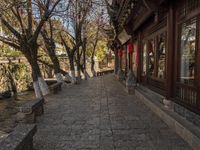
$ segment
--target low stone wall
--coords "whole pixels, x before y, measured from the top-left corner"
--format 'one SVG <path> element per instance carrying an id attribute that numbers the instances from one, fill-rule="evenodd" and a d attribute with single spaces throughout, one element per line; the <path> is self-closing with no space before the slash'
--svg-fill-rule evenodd
<path id="1" fill-rule="evenodd" d="M 56 82 L 58 83 L 55 83 L 50 86 L 49 87 L 52 94 L 56 94 L 60 91 L 62 90 L 62 83 L 60 82 Z"/>
<path id="2" fill-rule="evenodd" d="M 20 125 L 16 127 L 13 132 L 8 135 L 7 137 L 0 140 L 0 150 L 33 150 L 33 137 L 35 134 L 37 130 L 37 129 L 36 125 Z"/>
<path id="3" fill-rule="evenodd" d="M 114 73 L 114 70 L 104 70 L 106 71 L 101 71 L 97 72 L 97 76 L 102 76 L 107 74 Z"/>
<path id="4" fill-rule="evenodd" d="M 200 116 L 194 113 L 189 110 L 178 104 L 174 103 L 174 111 L 179 114 L 179 115 L 183 117 L 187 120 L 189 121 L 195 125 L 200 129 Z"/>
<path id="5" fill-rule="evenodd" d="M 26 123 L 35 123 L 36 121 L 36 116 L 39 116 L 43 114 L 44 112 L 43 103 L 44 105 L 44 99 L 35 99 L 37 100 L 33 100 L 25 104 L 20 107 L 19 108 L 20 113 L 23 113 L 24 115 L 24 119 L 22 120 Z"/>

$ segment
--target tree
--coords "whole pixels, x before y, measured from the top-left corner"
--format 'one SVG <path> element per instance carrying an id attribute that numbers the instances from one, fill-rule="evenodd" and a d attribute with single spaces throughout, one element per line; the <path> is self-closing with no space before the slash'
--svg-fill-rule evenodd
<path id="1" fill-rule="evenodd" d="M 99 5 L 94 6 L 95 10 L 92 14 L 93 14 L 88 25 L 87 37 L 88 42 L 87 45 L 88 52 L 87 53 L 90 58 L 91 64 L 91 69 L 90 67 L 93 76 L 97 75 L 96 74 L 94 66 L 95 66 L 95 62 L 94 58 L 96 54 L 97 56 L 98 51 L 102 51 L 105 49 L 102 49 L 102 45 L 107 46 L 107 36 L 104 32 L 104 26 L 107 25 L 106 15 L 105 6 L 104 2 L 100 1 L 102 2 L 96 3 Z"/>
<path id="2" fill-rule="evenodd" d="M 67 35 L 65 34 L 64 36 L 64 31 L 62 35 L 60 32 L 60 36 L 62 44 L 63 44 L 68 56 L 70 66 L 70 70 L 71 80 L 72 84 L 74 84 L 78 81 L 76 81 L 75 72 L 74 61 L 75 53 L 77 46 L 78 46 L 80 45 L 75 45 L 73 38 L 74 39 L 71 35 L 69 38 L 69 34 L 67 31 Z M 72 46 L 69 46 L 70 45 Z"/>
<path id="3" fill-rule="evenodd" d="M 97 30 L 95 35 L 94 42 L 92 44 L 93 46 L 91 58 L 91 71 L 94 77 L 95 75 L 96 77 L 95 68 L 94 70 L 95 61 L 94 60 L 95 52 L 98 42 L 99 38 L 98 40 L 99 36 L 99 32 L 100 28 L 99 30 L 99 24 L 98 26 L 99 22 L 96 23 L 98 23 L 97 26 Z"/>
<path id="4" fill-rule="evenodd" d="M 32 74 L 33 84 L 35 92 L 37 98 L 41 98 L 43 94 L 46 95 L 50 92 L 47 85 L 42 77 L 37 61 L 38 48 L 39 46 L 37 42 L 38 37 L 42 28 L 44 24 L 51 16 L 57 6 L 61 0 L 54 0 L 56 1 L 48 0 L 44 0 L 46 1 L 40 0 L 35 1 L 29 0 L 2 0 L 2 3 L 0 6 L 4 6 L 2 4 L 9 4 L 4 12 L 2 7 L 1 12 L 0 18 L 2 25 L 4 29 L 4 34 L 0 36 L 0 41 L 22 52 L 28 61 L 30 65 L 32 70 Z"/>
<path id="5" fill-rule="evenodd" d="M 57 80 L 57 82 L 63 82 L 63 78 L 61 72 L 60 64 L 58 58 L 57 58 L 55 50 L 56 48 L 55 36 L 53 32 L 54 32 L 54 26 L 53 28 L 54 21 L 53 23 L 51 19 L 49 19 L 48 22 L 49 27 L 47 31 L 47 28 L 43 27 L 42 31 L 41 29 L 41 34 L 43 38 L 44 43 L 46 50 L 47 53 L 51 60 L 53 64 L 54 72 L 56 76 Z M 48 32 L 49 30 L 49 34 Z"/>
<path id="6" fill-rule="evenodd" d="M 70 69 L 72 80 L 75 80 L 75 74 L 74 61 L 76 62 L 77 70 L 77 78 L 80 79 L 81 77 L 81 68 L 82 68 L 81 64 L 82 48 L 81 47 L 83 43 L 82 38 L 83 30 L 82 30 L 87 17 L 90 11 L 92 3 L 92 0 L 74 0 L 73 2 L 72 0 L 69 6 L 69 9 L 66 15 L 65 21 L 68 22 L 66 29 L 60 35 L 60 37 L 65 48 L 67 52 L 69 59 L 70 65 Z"/>

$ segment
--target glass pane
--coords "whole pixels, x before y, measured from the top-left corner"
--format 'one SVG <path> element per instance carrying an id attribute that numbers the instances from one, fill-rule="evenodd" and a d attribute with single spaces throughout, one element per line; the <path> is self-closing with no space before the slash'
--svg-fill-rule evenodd
<path id="1" fill-rule="evenodd" d="M 143 71 L 142 75 L 145 76 L 146 76 L 147 64 L 147 44 L 144 44 L 143 49 Z"/>
<path id="2" fill-rule="evenodd" d="M 148 47 L 149 51 L 148 49 L 149 55 L 149 66 L 148 70 L 149 76 L 153 76 L 154 75 L 154 71 L 155 67 L 154 68 L 155 63 L 154 65 L 155 61 L 155 57 L 154 59 L 155 53 L 155 45 L 154 40 L 150 40 L 149 43 L 149 49 Z"/>
<path id="3" fill-rule="evenodd" d="M 161 79 L 164 79 L 165 77 L 165 67 L 166 51 L 166 38 L 164 33 L 158 36 L 158 55 L 157 53 L 158 57 L 158 68 L 157 77 Z"/>
<path id="4" fill-rule="evenodd" d="M 180 79 L 180 82 L 186 84 L 192 84 L 194 83 L 194 79 L 195 63 L 195 54 L 196 48 L 195 50 L 196 34 L 196 21 L 192 21 L 194 22 L 189 24 L 184 24 L 182 25 L 181 42 L 181 48 L 180 52 L 181 60 Z"/>

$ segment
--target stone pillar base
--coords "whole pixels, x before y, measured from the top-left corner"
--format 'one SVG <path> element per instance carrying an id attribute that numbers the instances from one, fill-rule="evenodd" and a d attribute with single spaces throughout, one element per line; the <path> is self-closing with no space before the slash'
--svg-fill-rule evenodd
<path id="1" fill-rule="evenodd" d="M 134 95 L 135 93 L 135 86 L 126 86 L 126 92 L 129 94 Z"/>
<path id="2" fill-rule="evenodd" d="M 81 82 L 81 77 L 76 77 L 76 84 L 80 84 Z"/>
<path id="3" fill-rule="evenodd" d="M 127 93 L 132 94 L 136 93 L 135 92 L 136 82 L 134 74 L 131 70 L 129 70 L 128 75 L 126 82 L 126 89 Z"/>
<path id="4" fill-rule="evenodd" d="M 165 98 L 164 100 L 163 98 L 163 103 L 165 108 L 169 110 L 173 111 L 173 102 L 172 101 Z"/>
<path id="5" fill-rule="evenodd" d="M 114 74 L 117 75 L 118 73 L 118 69 L 114 69 Z"/>

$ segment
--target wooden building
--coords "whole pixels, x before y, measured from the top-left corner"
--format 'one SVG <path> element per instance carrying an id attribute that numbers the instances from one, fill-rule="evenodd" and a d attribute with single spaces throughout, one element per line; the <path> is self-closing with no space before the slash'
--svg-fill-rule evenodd
<path id="1" fill-rule="evenodd" d="M 116 38 L 113 42 L 115 46 L 116 64 L 118 71 L 123 74 L 122 80 L 127 78 L 129 69 L 133 71 L 138 83 L 162 95 L 168 99 L 185 108 L 197 114 L 200 114 L 200 0 L 113 0 L 111 7 L 110 5 L 109 11 L 116 34 Z"/>

